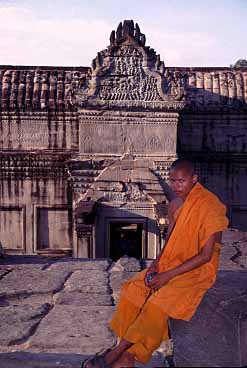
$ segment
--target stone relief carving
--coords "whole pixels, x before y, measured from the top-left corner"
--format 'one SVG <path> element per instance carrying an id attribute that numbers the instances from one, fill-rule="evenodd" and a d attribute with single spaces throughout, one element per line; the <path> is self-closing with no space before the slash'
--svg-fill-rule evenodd
<path id="1" fill-rule="evenodd" d="M 136 106 L 146 103 L 158 103 L 162 104 L 176 102 L 175 108 L 183 108 L 183 102 L 180 107 L 177 101 L 182 101 L 184 96 L 184 87 L 181 81 L 180 73 L 174 72 L 166 73 L 165 66 L 153 49 L 145 46 L 145 37 L 140 31 L 138 24 L 134 25 L 133 21 L 124 21 L 123 26 L 121 22 L 116 31 L 112 32 L 110 38 L 110 46 L 105 50 L 98 53 L 92 64 L 92 72 L 89 79 L 87 88 L 81 90 L 75 94 L 74 103 L 80 106 L 101 104 L 107 102 L 109 106 L 117 105 L 118 107 L 124 102 L 132 103 Z"/>
<path id="2" fill-rule="evenodd" d="M 102 79 L 98 87 L 98 95 L 100 99 L 111 100 L 132 100 L 155 101 L 160 101 L 162 99 L 158 92 L 157 81 L 153 76 L 146 75 L 143 68 L 143 55 L 137 48 L 125 46 L 122 46 L 118 51 L 116 57 L 113 58 L 110 68 L 108 71 L 111 76 L 107 76 Z"/>
<path id="3" fill-rule="evenodd" d="M 123 203 L 130 202 L 138 202 L 149 201 L 150 199 L 149 195 L 143 190 L 140 187 L 139 183 L 133 183 L 130 181 L 126 183 L 118 182 L 113 182 L 109 183 L 108 187 L 104 188 L 103 196 L 99 199 L 99 202 L 125 202 Z M 103 189 L 102 187 L 101 190 Z M 107 191 L 105 190 L 108 189 Z"/>

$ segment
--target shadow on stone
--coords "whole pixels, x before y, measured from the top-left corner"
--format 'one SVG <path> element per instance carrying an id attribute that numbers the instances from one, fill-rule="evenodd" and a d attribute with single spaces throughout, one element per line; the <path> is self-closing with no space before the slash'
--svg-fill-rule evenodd
<path id="1" fill-rule="evenodd" d="M 200 366 L 207 367 L 216 366 L 220 367 L 229 366 L 236 367 L 243 366 L 247 366 L 247 271 L 234 272 L 230 271 L 221 271 L 213 288 L 209 290 L 191 321 L 187 322 L 173 319 L 168 320 L 174 344 L 174 362 L 177 367 L 196 367 Z"/>
<path id="2" fill-rule="evenodd" d="M 5 368 L 53 368 L 57 367 L 62 368 L 80 368 L 82 363 L 88 356 L 84 355 L 74 354 L 59 354 L 39 353 L 17 352 L 11 353 L 0 353 L 0 367 Z"/>

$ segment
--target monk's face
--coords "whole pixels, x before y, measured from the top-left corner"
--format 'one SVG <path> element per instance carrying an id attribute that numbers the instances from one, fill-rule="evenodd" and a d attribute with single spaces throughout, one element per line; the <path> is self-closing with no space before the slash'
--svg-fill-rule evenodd
<path id="1" fill-rule="evenodd" d="M 198 180 L 197 175 L 192 175 L 185 169 L 171 169 L 169 176 L 170 186 L 173 191 L 177 197 L 181 197 L 184 201 L 185 199 Z"/>

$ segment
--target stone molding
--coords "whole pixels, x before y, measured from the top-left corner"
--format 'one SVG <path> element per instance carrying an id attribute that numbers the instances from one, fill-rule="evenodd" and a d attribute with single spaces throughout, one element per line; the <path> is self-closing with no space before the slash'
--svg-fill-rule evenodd
<path id="1" fill-rule="evenodd" d="M 17 152 L 13 153 L 7 152 L 2 152 L 0 155 L 0 177 L 3 179 L 32 179 L 36 178 L 51 179 L 58 177 L 66 177 L 68 176 L 66 167 L 65 163 L 71 156 L 71 154 L 53 154 L 45 153 Z"/>

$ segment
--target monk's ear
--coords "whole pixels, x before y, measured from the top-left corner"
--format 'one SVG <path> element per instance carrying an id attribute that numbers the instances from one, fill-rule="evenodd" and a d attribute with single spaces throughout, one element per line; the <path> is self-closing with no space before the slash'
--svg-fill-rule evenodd
<path id="1" fill-rule="evenodd" d="M 196 184 L 198 180 L 198 175 L 194 174 L 192 178 L 193 184 Z"/>

